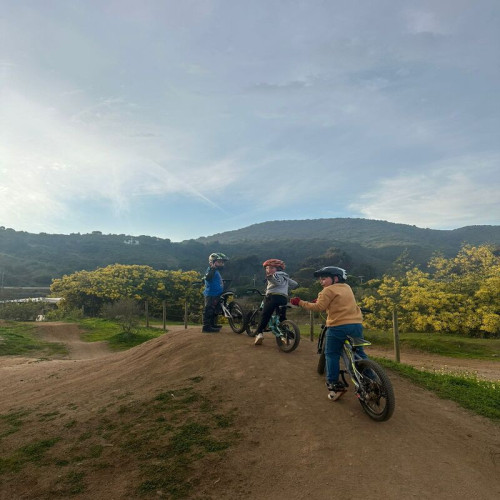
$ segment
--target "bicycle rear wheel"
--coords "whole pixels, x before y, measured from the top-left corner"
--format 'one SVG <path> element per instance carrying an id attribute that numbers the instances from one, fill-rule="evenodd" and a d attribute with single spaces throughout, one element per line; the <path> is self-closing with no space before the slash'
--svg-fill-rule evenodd
<path id="1" fill-rule="evenodd" d="M 393 388 L 390 380 L 380 365 L 372 360 L 366 359 L 356 361 L 356 367 L 360 374 L 360 387 L 357 394 L 361 405 L 370 418 L 376 421 L 387 421 L 392 415 L 395 408 L 395 398 Z"/>
<path id="2" fill-rule="evenodd" d="M 317 368 L 317 372 L 319 375 L 323 375 L 325 372 L 326 363 L 326 359 L 325 355 L 324 350 L 320 353 L 320 359 L 319 357 Z"/>
<path id="3" fill-rule="evenodd" d="M 231 315 L 228 319 L 230 326 L 235 333 L 241 334 L 245 329 L 245 318 L 243 310 L 239 303 L 233 301 L 229 305 L 229 311 Z"/>
<path id="4" fill-rule="evenodd" d="M 280 336 L 276 336 L 276 341 L 280 349 L 284 352 L 291 352 L 297 348 L 299 344 L 300 340 L 300 329 L 293 321 L 289 320 L 285 320 L 280 323 L 278 328 L 282 334 Z"/>
<path id="5" fill-rule="evenodd" d="M 325 347 L 325 343 L 326 327 L 323 326 L 322 330 L 318 339 L 318 344 L 317 351 L 320 356 L 317 367 L 317 373 L 320 375 L 324 375 L 326 366 Z"/>
<path id="6" fill-rule="evenodd" d="M 255 311 L 251 311 L 247 314 L 246 319 L 246 332 L 248 336 L 253 337 L 256 335 L 257 329 L 261 319 L 261 312 L 262 311 L 259 310 Z"/>

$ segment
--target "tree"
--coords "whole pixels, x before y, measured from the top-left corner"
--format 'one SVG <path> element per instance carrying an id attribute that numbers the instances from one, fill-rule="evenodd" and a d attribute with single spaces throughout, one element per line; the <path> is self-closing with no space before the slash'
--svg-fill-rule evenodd
<path id="1" fill-rule="evenodd" d="M 113 303 L 103 304 L 102 313 L 105 318 L 116 320 L 121 325 L 124 332 L 127 336 L 130 336 L 139 323 L 139 309 L 138 304 L 133 298 L 123 298 Z"/>
<path id="2" fill-rule="evenodd" d="M 390 274 L 396 277 L 403 278 L 407 272 L 415 267 L 415 264 L 413 260 L 410 256 L 409 250 L 406 247 L 403 251 L 394 262 L 392 266 Z"/>
<path id="3" fill-rule="evenodd" d="M 407 270 L 402 277 L 386 275 L 380 280 L 373 280 L 367 283 L 368 290 L 362 302 L 364 306 L 374 310 L 376 314 L 366 317 L 366 323 L 368 327 L 389 329 L 393 307 L 398 307 L 399 324 L 401 331 L 440 332 L 461 334 L 465 335 L 500 336 L 500 260 L 491 247 L 485 246 L 473 247 L 466 244 L 456 256 L 449 259 L 442 256 L 434 256 L 428 266 L 434 270 L 434 274 L 427 273 L 415 268 Z"/>
<path id="4" fill-rule="evenodd" d="M 155 270 L 148 266 L 116 264 L 90 271 L 80 271 L 52 281 L 51 293 L 64 299 L 64 307 L 68 309 L 83 308 L 87 314 L 97 315 L 104 304 L 128 298 L 140 302 L 148 301 L 151 306 L 152 313 L 161 311 L 162 301 L 167 301 L 170 311 L 183 306 L 185 299 L 201 302 L 199 291 L 195 291 L 191 285 L 195 281 L 199 281 L 202 277 L 195 271 L 175 271 Z"/>

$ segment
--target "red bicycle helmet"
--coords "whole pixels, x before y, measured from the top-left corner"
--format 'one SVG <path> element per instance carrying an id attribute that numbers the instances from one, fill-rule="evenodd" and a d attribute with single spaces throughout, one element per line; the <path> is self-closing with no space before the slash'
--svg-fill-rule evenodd
<path id="1" fill-rule="evenodd" d="M 263 267 L 270 266 L 274 267 L 279 268 L 282 270 L 284 270 L 286 266 L 285 267 L 285 263 L 282 260 L 278 259 L 268 259 L 263 263 Z"/>

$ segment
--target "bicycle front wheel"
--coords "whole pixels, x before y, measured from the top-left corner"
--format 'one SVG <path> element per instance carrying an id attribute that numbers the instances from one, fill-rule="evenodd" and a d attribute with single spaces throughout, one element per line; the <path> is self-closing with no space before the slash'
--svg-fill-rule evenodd
<path id="1" fill-rule="evenodd" d="M 257 329 L 261 319 L 261 312 L 262 311 L 259 310 L 255 311 L 250 311 L 247 315 L 245 328 L 246 326 L 246 332 L 248 336 L 253 337 L 256 335 Z"/>
<path id="2" fill-rule="evenodd" d="M 376 421 L 387 421 L 392 415 L 395 408 L 395 398 L 392 385 L 388 377 L 381 366 L 373 360 L 364 359 L 356 362 L 356 367 L 360 374 L 360 386 L 358 390 L 358 395 L 360 403 L 369 417 Z"/>
<path id="3" fill-rule="evenodd" d="M 293 321 L 289 320 L 285 320 L 280 323 L 278 328 L 281 334 L 282 335 L 276 336 L 276 341 L 280 350 L 287 353 L 291 352 L 297 348 L 299 344 L 300 340 L 300 329 Z"/>
<path id="4" fill-rule="evenodd" d="M 229 311 L 231 315 L 228 319 L 231 329 L 236 333 L 241 334 L 245 329 L 245 318 L 244 314 L 243 309 L 239 303 L 233 301 L 229 305 Z"/>

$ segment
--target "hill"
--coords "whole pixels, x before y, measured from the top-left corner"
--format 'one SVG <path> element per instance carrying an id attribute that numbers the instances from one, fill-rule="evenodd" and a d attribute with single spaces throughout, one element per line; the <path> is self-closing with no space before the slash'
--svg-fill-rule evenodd
<path id="1" fill-rule="evenodd" d="M 29 360 L 17 357 L 3 360 L 0 369 L 0 442 L 0 499 L 28 499 L 77 498 L 82 500 L 160 498 L 318 500 L 340 496 L 378 499 L 425 498 L 497 498 L 500 487 L 496 458 L 500 452 L 498 426 L 426 391 L 392 374 L 397 409 L 389 422 L 374 423 L 363 412 L 351 390 L 336 404 L 327 399 L 323 379 L 317 375 L 315 345 L 304 339 L 297 351 L 290 354 L 281 353 L 269 337 L 259 349 L 248 336 L 236 335 L 225 328 L 218 335 L 202 335 L 198 328 L 179 329 L 127 351 L 89 359 Z M 188 431 L 210 433 L 206 446 L 193 448 Z M 62 324 L 60 338 L 68 337 Z"/>
<path id="2" fill-rule="evenodd" d="M 76 233 L 68 235 L 40 233 L 36 234 L 0 227 L 0 286 L 49 286 L 52 279 L 81 270 L 90 270 L 116 263 L 147 265 L 157 269 L 177 269 L 205 271 L 208 255 L 214 251 L 221 251 L 232 257 L 227 270 L 231 279 L 249 282 L 257 274 L 261 272 L 261 262 L 272 255 L 285 260 L 291 273 L 328 263 L 345 267 L 352 274 L 368 279 L 384 273 L 404 250 L 417 265 L 424 265 L 435 251 L 439 251 L 448 256 L 455 255 L 464 242 L 475 245 L 486 243 L 500 245 L 500 226 L 473 226 L 452 230 L 434 230 L 387 222 L 363 219 L 342 219 L 338 218 L 295 221 L 272 221 L 206 237 L 175 243 L 169 240 L 151 236 L 105 235 L 97 231 L 89 234 Z"/>
<path id="3" fill-rule="evenodd" d="M 500 244 L 500 226 L 469 226 L 452 230 L 442 230 L 424 229 L 410 225 L 400 224 L 377 220 L 345 218 L 333 218 L 329 219 L 291 220 L 272 221 L 256 224 L 240 229 L 197 239 L 197 241 L 204 243 L 235 243 L 245 241 L 294 240 L 317 239 L 355 243 L 366 247 L 409 246 L 418 246 L 447 249 L 455 249 L 464 242 L 475 245 L 487 242 L 494 244 Z"/>

